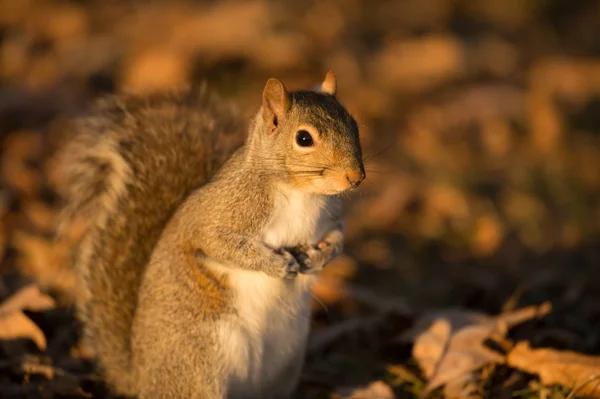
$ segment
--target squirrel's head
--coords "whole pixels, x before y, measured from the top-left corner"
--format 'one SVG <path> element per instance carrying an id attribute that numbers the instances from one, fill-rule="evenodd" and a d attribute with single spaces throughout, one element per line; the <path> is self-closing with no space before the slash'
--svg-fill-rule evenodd
<path id="1" fill-rule="evenodd" d="M 257 118 L 261 119 L 255 127 L 263 145 L 263 156 L 271 162 L 262 163 L 268 168 L 270 164 L 279 173 L 283 172 L 292 184 L 304 191 L 328 195 L 334 195 L 356 187 L 364 180 L 365 176 L 357 123 L 336 98 L 336 77 L 330 70 L 324 80 L 318 87 L 312 90 L 288 92 L 282 82 L 276 79 L 268 79 L 263 92 L 262 106 Z"/>

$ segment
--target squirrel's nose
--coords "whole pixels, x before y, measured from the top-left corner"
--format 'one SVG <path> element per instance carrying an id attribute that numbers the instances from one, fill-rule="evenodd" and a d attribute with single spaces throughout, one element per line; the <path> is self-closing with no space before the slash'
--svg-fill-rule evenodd
<path id="1" fill-rule="evenodd" d="M 352 169 L 347 171 L 346 172 L 346 178 L 352 188 L 356 187 L 363 181 L 365 177 L 365 173 L 363 169 Z"/>

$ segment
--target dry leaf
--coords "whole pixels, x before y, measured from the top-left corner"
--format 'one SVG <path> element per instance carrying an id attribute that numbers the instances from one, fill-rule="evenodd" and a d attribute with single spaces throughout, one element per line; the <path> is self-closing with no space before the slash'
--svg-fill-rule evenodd
<path id="1" fill-rule="evenodd" d="M 41 187 L 41 180 L 37 171 L 28 164 L 28 160 L 39 158 L 43 147 L 42 140 L 39 132 L 27 131 L 14 132 L 7 138 L 4 144 L 5 148 L 0 164 L 0 175 L 5 183 L 6 183 L 20 194 L 26 196 L 38 194 Z"/>
<path id="2" fill-rule="evenodd" d="M 531 349 L 528 342 L 519 342 L 507 356 L 507 362 L 509 366 L 522 370 L 528 373 L 539 375 L 541 382 L 547 385 L 558 384 L 575 390 L 577 397 L 584 396 L 600 398 L 600 356 L 588 356 L 569 351 L 561 351 L 550 349 Z"/>
<path id="3" fill-rule="evenodd" d="M 504 227 L 499 218 L 493 215 L 481 215 L 476 221 L 474 228 L 474 233 L 471 240 L 471 244 L 476 255 L 483 256 L 488 256 L 495 252 L 500 246 L 504 237 Z"/>
<path id="4" fill-rule="evenodd" d="M 344 296 L 344 282 L 352 277 L 356 273 L 357 267 L 356 261 L 350 257 L 343 255 L 335 258 L 323 269 L 317 281 L 312 287 L 313 299 L 313 309 L 319 309 L 324 306 L 339 302 Z"/>
<path id="5" fill-rule="evenodd" d="M 36 285 L 30 285 L 23 288 L 4 301 L 0 306 L 0 339 L 30 338 L 35 342 L 39 349 L 45 350 L 47 345 L 46 339 L 41 329 L 24 314 L 23 310 L 41 311 L 54 308 L 56 305 L 54 300 L 50 297 L 42 293 Z"/>
<path id="6" fill-rule="evenodd" d="M 390 365 L 386 367 L 386 371 L 391 374 L 395 377 L 391 384 L 395 386 L 401 383 L 422 384 L 421 379 L 414 372 L 403 365 Z"/>
<path id="7" fill-rule="evenodd" d="M 452 327 L 448 319 L 440 319 L 435 322 L 427 333 L 418 338 L 413 349 L 413 355 L 422 365 L 428 365 L 426 373 L 429 379 L 424 391 L 428 392 L 446 383 L 452 392 L 460 391 L 461 380 L 465 378 L 469 379 L 470 372 L 478 369 L 486 364 L 503 362 L 503 356 L 488 348 L 484 345 L 484 341 L 492 335 L 496 326 L 486 324 L 465 326 L 452 334 Z M 506 331 L 499 327 L 498 331 L 502 336 Z"/>
<path id="8" fill-rule="evenodd" d="M 140 92 L 144 91 L 149 92 L 167 88 L 171 86 L 184 84 L 189 79 L 190 67 L 189 61 L 185 55 L 173 51 L 158 49 L 152 49 L 139 54 L 135 54 L 128 63 L 122 77 L 122 85 L 136 91 Z"/>
<path id="9" fill-rule="evenodd" d="M 405 93 L 412 93 L 426 90 L 456 78 L 464 73 L 464 50 L 463 45 L 452 37 L 444 36 L 431 36 L 424 39 L 407 40 L 391 43 L 375 56 L 371 64 L 371 76 L 382 86 L 390 86 Z"/>
<path id="10" fill-rule="evenodd" d="M 26 374 L 31 375 L 31 374 L 44 376 L 48 380 L 52 380 L 55 376 L 55 370 L 52 366 L 44 364 L 34 363 L 22 363 L 22 369 Z"/>
<path id="11" fill-rule="evenodd" d="M 55 222 L 55 211 L 42 201 L 36 200 L 28 201 L 23 205 L 23 212 L 31 222 L 35 228 L 45 232 L 53 232 L 56 225 Z"/>
<path id="12" fill-rule="evenodd" d="M 76 295 L 76 279 L 72 270 L 69 266 L 68 257 L 70 253 L 70 244 L 67 239 L 54 242 L 50 241 L 38 236 L 28 234 L 20 231 L 16 231 L 13 236 L 13 244 L 19 251 L 21 255 L 19 262 L 20 271 L 25 275 L 34 279 L 43 287 L 56 289 L 66 296 L 65 300 L 70 299 Z"/>
<path id="13" fill-rule="evenodd" d="M 392 390 L 388 385 L 381 381 L 375 381 L 367 386 L 359 388 L 355 388 L 348 390 L 343 390 L 348 393 L 340 393 L 340 397 L 347 399 L 394 399 L 395 396 Z"/>
<path id="14" fill-rule="evenodd" d="M 414 341 L 413 356 L 419 363 L 428 381 L 424 393 L 446 384 L 447 390 L 455 394 L 461 391 L 464 384 L 470 382 L 472 372 L 487 364 L 494 363 L 501 363 L 505 360 L 502 355 L 486 347 L 484 343 L 488 338 L 503 337 L 509 328 L 532 318 L 547 314 L 550 310 L 550 305 L 546 303 L 538 307 L 534 306 L 502 314 L 496 317 L 460 309 L 448 309 L 427 313 L 418 319 L 414 327 L 402 335 L 400 339 L 404 341 Z"/>
<path id="15" fill-rule="evenodd" d="M 0 316 L 0 339 L 7 340 L 7 339 L 28 338 L 34 341 L 37 347 L 42 350 L 45 350 L 47 346 L 47 342 L 44 334 L 38 326 L 21 311 L 18 311 Z"/>
<path id="16" fill-rule="evenodd" d="M 54 308 L 55 304 L 54 300 L 50 297 L 42 293 L 36 285 L 29 285 L 22 288 L 4 301 L 0 306 L 0 316 L 17 311 L 24 310 L 37 311 L 41 311 Z"/>

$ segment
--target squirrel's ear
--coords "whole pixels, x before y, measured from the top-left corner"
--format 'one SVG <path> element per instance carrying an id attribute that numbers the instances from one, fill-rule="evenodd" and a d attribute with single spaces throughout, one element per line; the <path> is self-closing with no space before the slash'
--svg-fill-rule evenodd
<path id="1" fill-rule="evenodd" d="M 289 110 L 290 104 L 290 100 L 284 84 L 277 79 L 271 78 L 267 82 L 263 91 L 263 117 L 272 132 L 277 127 L 279 122 L 285 113 Z"/>
<path id="2" fill-rule="evenodd" d="M 336 94 L 337 84 L 335 75 L 333 71 L 329 70 L 326 75 L 324 80 L 321 85 L 321 91 L 330 95 L 335 96 Z"/>

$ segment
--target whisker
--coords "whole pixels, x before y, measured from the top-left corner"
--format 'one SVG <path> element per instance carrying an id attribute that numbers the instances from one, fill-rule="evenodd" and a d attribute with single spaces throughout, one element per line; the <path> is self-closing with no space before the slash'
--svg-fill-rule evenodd
<path id="1" fill-rule="evenodd" d="M 317 150 L 321 156 L 322 155 L 330 164 L 334 164 L 333 163 L 321 150 L 317 148 Z"/>
<path id="2" fill-rule="evenodd" d="M 393 143 L 389 145 L 382 149 L 372 151 L 372 152 L 362 158 L 363 163 L 377 155 L 379 155 L 384 152 L 388 150 L 397 144 L 398 143 L 394 142 Z"/>
<path id="3" fill-rule="evenodd" d="M 284 165 L 283 163 L 277 163 L 261 162 L 263 165 L 268 166 L 280 166 L 282 169 L 284 166 L 302 168 L 315 171 L 315 172 L 323 170 L 333 170 L 330 166 L 324 165 L 313 164 L 301 163 L 288 163 Z"/>
<path id="4" fill-rule="evenodd" d="M 325 312 L 329 313 L 329 310 L 322 300 L 317 296 L 313 293 L 311 292 L 310 294 L 313 299 L 322 307 Z"/>
<path id="5" fill-rule="evenodd" d="M 386 173 L 386 171 L 377 170 L 373 169 L 365 169 L 365 170 L 367 173 L 382 174 Z"/>
<path id="6" fill-rule="evenodd" d="M 250 159 L 266 162 L 274 162 L 282 164 L 286 164 L 290 166 L 309 167 L 320 168 L 331 169 L 331 163 L 327 164 L 320 162 L 311 160 L 309 163 L 305 162 L 300 162 L 296 161 L 292 162 L 286 161 L 286 157 L 266 157 L 254 156 Z"/>
<path id="7" fill-rule="evenodd" d="M 296 180 L 300 182 L 301 183 L 306 183 L 311 182 L 317 180 L 317 177 L 315 176 L 299 176 Z"/>

